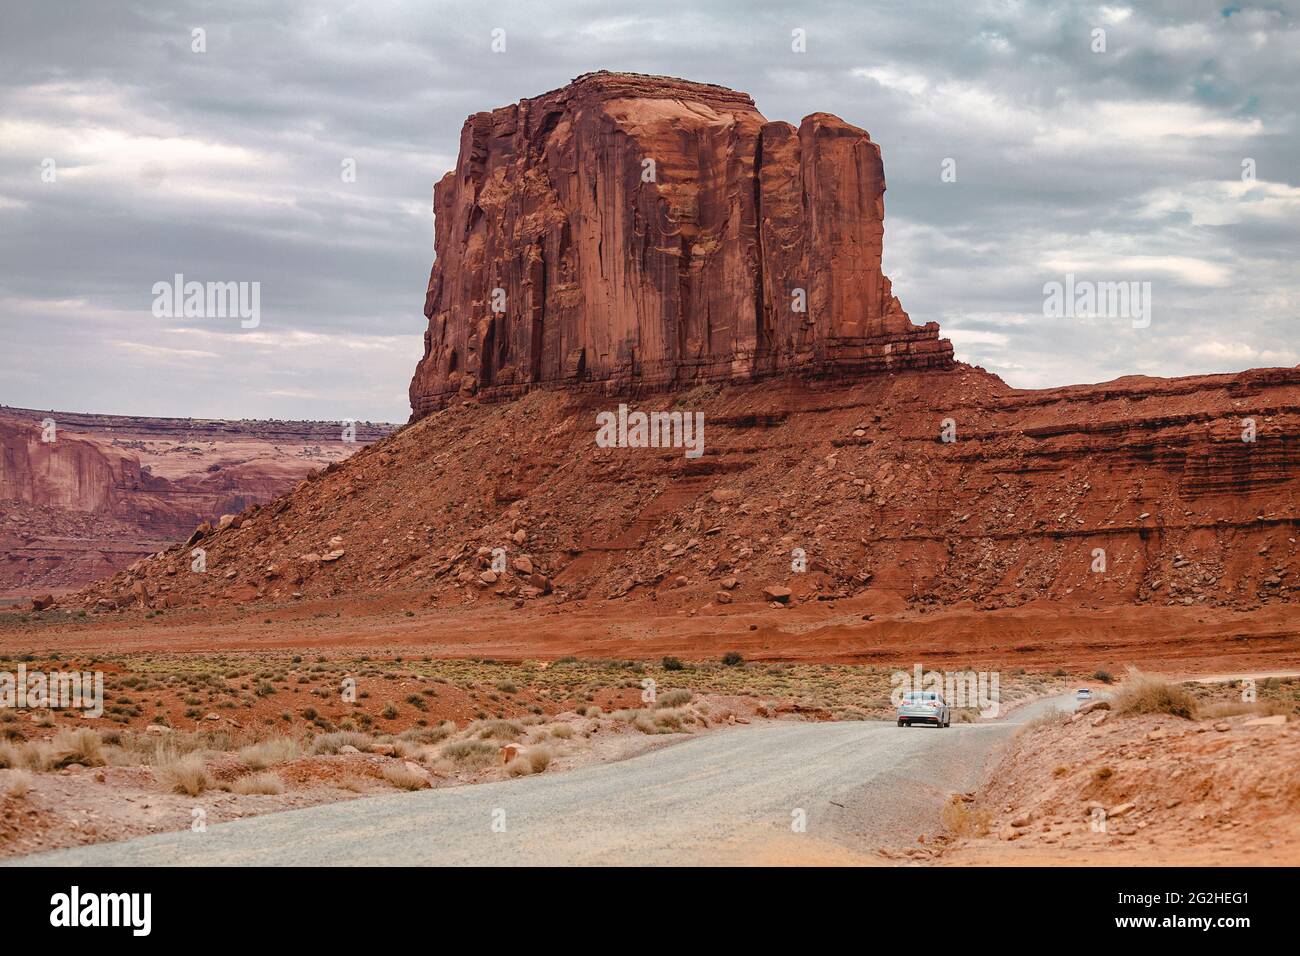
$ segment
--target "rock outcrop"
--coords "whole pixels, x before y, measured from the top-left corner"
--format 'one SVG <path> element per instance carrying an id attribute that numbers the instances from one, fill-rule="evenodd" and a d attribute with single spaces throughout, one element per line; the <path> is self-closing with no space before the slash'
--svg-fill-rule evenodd
<path id="1" fill-rule="evenodd" d="M 446 606 L 651 600 L 660 615 L 725 603 L 740 608 L 852 597 L 876 606 L 931 611 L 1035 606 L 1094 608 L 1146 605 L 1251 610 L 1300 602 L 1300 367 L 1166 380 L 1136 376 L 1101 384 L 1029 391 L 1008 388 L 996 375 L 958 363 L 953 370 L 865 376 L 853 382 L 775 380 L 724 386 L 690 397 L 707 419 L 707 448 L 698 460 L 656 449 L 597 448 L 592 441 L 605 396 L 541 388 L 512 403 L 457 403 L 389 436 L 227 528 L 200 533 L 208 570 L 191 574 L 189 548 L 178 546 L 86 591 L 78 600 L 90 608 L 310 600 L 387 591 Z M 640 408 L 667 408 L 697 389 L 647 397 Z M 956 423 L 953 441 L 943 441 L 946 420 Z M 1294 629 L 1275 636 L 1294 643 Z"/>
<path id="2" fill-rule="evenodd" d="M 389 431 L 389 426 L 356 425 L 356 444 L 341 442 L 341 426 L 334 423 L 193 420 L 96 415 L 0 408 L 0 597 L 74 588 L 109 574 L 188 535 L 199 522 L 238 512 L 289 490 L 315 468 L 331 464 Z M 56 424 L 48 433 L 41 424 L 48 419 Z"/>
<path id="3" fill-rule="evenodd" d="M 542 383 L 603 384 L 610 390 L 659 390 L 698 382 L 750 380 L 789 370 L 823 376 L 871 370 L 950 367 L 953 351 L 935 323 L 913 326 L 881 270 L 884 179 L 880 150 L 866 132 L 824 112 L 794 125 L 765 120 L 746 93 L 670 78 L 601 72 L 585 75 L 559 90 L 469 118 L 462 131 L 458 164 L 435 187 L 436 255 L 426 296 L 424 353 L 409 389 L 415 419 L 462 395 L 506 399 Z"/>

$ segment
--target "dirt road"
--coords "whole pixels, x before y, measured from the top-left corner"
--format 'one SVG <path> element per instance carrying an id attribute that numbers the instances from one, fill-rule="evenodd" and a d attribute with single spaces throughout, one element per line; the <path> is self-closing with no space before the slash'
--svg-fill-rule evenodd
<path id="1" fill-rule="evenodd" d="M 914 845 L 918 835 L 938 832 L 940 809 L 949 792 L 974 789 L 989 761 L 1021 723 L 1051 706 L 1072 707 L 1069 697 L 1036 701 L 998 722 L 954 725 L 949 729 L 903 728 L 884 722 L 780 723 L 723 730 L 621 762 L 504 782 L 381 797 L 267 815 L 208 827 L 204 832 L 182 831 L 11 860 L 8 865 L 486 865 L 537 864 L 672 865 L 726 863 L 872 863 L 877 847 Z"/>

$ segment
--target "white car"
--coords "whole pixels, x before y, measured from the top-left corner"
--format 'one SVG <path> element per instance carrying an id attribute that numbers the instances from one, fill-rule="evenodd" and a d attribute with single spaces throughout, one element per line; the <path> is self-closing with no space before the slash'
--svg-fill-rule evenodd
<path id="1" fill-rule="evenodd" d="M 1090 689 L 1086 688 L 1079 688 L 1076 692 L 1076 701 L 1084 701 L 1092 699 L 1092 693 Z"/>
<path id="2" fill-rule="evenodd" d="M 951 711 L 941 694 L 933 691 L 914 691 L 904 694 L 900 702 L 897 713 L 898 726 L 909 726 L 914 723 L 929 723 L 941 728 L 951 726 Z"/>

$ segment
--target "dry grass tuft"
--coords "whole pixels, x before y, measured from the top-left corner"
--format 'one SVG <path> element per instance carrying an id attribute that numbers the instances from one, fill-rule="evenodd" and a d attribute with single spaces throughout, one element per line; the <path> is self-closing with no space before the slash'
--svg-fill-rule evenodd
<path id="1" fill-rule="evenodd" d="M 462 765 L 469 766 L 485 766 L 495 761 L 497 757 L 499 748 L 495 745 L 481 740 L 457 740 L 444 745 L 441 751 L 441 756 Z"/>
<path id="2" fill-rule="evenodd" d="M 677 708 L 683 706 L 691 701 L 694 695 L 689 690 L 683 689 L 674 689 L 658 695 L 655 704 L 655 708 Z"/>
<path id="3" fill-rule="evenodd" d="M 367 751 L 374 743 L 373 738 L 366 734 L 354 731 L 337 731 L 319 734 L 313 740 L 310 751 L 313 755 L 324 754 L 337 754 L 342 747 L 351 746 L 362 752 Z"/>
<path id="4" fill-rule="evenodd" d="M 1134 671 L 1119 687 L 1112 699 L 1112 707 L 1119 714 L 1165 714 L 1189 720 L 1195 719 L 1197 711 L 1195 699 L 1185 686 Z"/>
<path id="5" fill-rule="evenodd" d="M 477 721 L 467 729 L 467 733 L 482 739 L 496 739 L 506 741 L 516 741 L 523 733 L 522 725 L 514 721 L 501 719 Z"/>
<path id="6" fill-rule="evenodd" d="M 532 768 L 528 759 L 522 755 L 516 757 L 506 764 L 505 770 L 510 777 L 517 777 L 527 775 L 532 773 Z"/>
<path id="7" fill-rule="evenodd" d="M 386 766 L 382 772 L 383 778 L 391 785 L 401 790 L 413 791 L 428 788 L 430 784 L 424 775 L 407 767 L 403 762 Z"/>
<path id="8" fill-rule="evenodd" d="M 553 759 L 553 753 L 548 747 L 539 745 L 528 748 L 526 753 L 526 757 L 533 773 L 540 773 L 545 771 Z"/>
<path id="9" fill-rule="evenodd" d="M 21 799 L 27 795 L 33 785 L 33 778 L 29 773 L 19 770 L 13 770 L 6 775 L 3 782 L 3 792 L 5 796 L 15 799 Z"/>
<path id="10" fill-rule="evenodd" d="M 301 747 L 298 741 L 288 737 L 277 737 L 244 747 L 239 752 L 240 760 L 252 770 L 260 770 L 295 759 L 301 755 Z"/>
<path id="11" fill-rule="evenodd" d="M 231 792 L 241 795 L 277 795 L 283 793 L 285 788 L 284 781 L 276 774 L 272 772 L 261 772 L 244 776 L 234 781 L 230 787 Z"/>
<path id="12" fill-rule="evenodd" d="M 107 763 L 101 739 L 98 733 L 88 728 L 61 729 L 54 738 L 50 746 L 48 770 L 75 764 L 86 766 L 103 766 Z"/>
<path id="13" fill-rule="evenodd" d="M 156 777 L 172 792 L 193 796 L 197 796 L 212 786 L 212 781 L 206 769 L 201 754 L 191 753 L 184 756 L 164 761 L 155 768 Z"/>

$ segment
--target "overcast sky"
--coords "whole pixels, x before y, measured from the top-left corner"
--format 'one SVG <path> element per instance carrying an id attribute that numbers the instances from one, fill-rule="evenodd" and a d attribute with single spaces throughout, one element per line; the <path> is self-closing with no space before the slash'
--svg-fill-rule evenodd
<path id="1" fill-rule="evenodd" d="M 748 91 L 766 117 L 796 122 L 813 111 L 835 112 L 882 143 L 887 178 L 885 267 L 914 322 L 939 321 L 961 357 L 1023 388 L 1100 381 L 1131 373 L 1178 375 L 1300 363 L 1300 36 L 1294 4 L 1003 2 L 798 3 L 599 2 L 492 3 L 322 2 L 134 3 L 3 0 L 0 28 L 0 404 L 124 414 L 405 421 L 409 380 L 421 350 L 423 295 L 432 258 L 432 185 L 453 164 L 464 117 L 558 87 L 587 70 L 609 69 L 674 75 Z M 1153 305 L 1148 329 L 1125 319 L 1044 318 L 1043 285 L 1070 272 L 1083 281 L 1150 281 Z M 244 330 L 238 319 L 155 317 L 153 285 L 178 273 L 195 280 L 261 282 L 260 326 Z M 493 29 L 505 30 L 506 52 L 491 52 Z M 806 53 L 791 50 L 794 29 L 806 31 Z M 943 160 L 955 160 L 956 182 L 942 181 Z M 206 31 L 206 52 L 193 52 L 195 28 Z M 343 182 L 342 163 L 355 160 L 356 182 Z M 1243 181 L 1243 161 L 1253 160 L 1254 181 Z"/>

